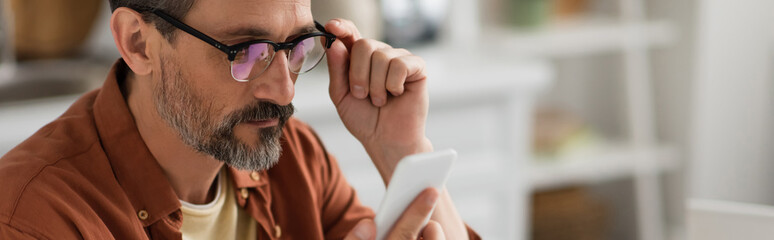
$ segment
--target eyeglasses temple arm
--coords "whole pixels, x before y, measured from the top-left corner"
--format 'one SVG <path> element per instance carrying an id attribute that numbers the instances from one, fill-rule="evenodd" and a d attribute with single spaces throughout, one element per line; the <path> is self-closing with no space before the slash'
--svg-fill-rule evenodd
<path id="1" fill-rule="evenodd" d="M 152 12 L 166 21 L 178 28 L 204 41 L 227 54 L 230 60 L 232 59 L 232 55 L 235 56 L 237 51 L 232 51 L 228 46 L 216 40 L 178 20 L 168 15 L 162 11 L 156 9 L 152 11 Z"/>
<path id="2" fill-rule="evenodd" d="M 314 24 L 315 22 L 315 27 L 321 32 L 325 34 L 329 39 L 329 40 L 326 44 L 326 48 L 330 48 L 332 44 L 336 39 L 336 36 L 328 32 L 324 27 L 324 26 L 317 21 L 315 19 Z"/>

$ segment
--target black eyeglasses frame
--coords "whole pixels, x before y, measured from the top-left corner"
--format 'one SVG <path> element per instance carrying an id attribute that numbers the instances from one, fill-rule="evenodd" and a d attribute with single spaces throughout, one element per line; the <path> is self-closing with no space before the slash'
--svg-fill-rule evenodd
<path id="1" fill-rule="evenodd" d="M 240 51 L 256 43 L 266 43 L 272 45 L 275 52 L 285 49 L 292 50 L 297 44 L 306 39 L 312 37 L 322 36 L 326 38 L 325 48 L 328 50 L 336 39 L 336 36 L 326 31 L 324 27 L 319 22 L 314 21 L 316 27 L 319 32 L 308 33 L 300 36 L 289 42 L 276 43 L 269 40 L 258 39 L 232 45 L 226 45 L 180 21 L 158 9 L 154 9 L 149 11 L 151 12 L 179 29 L 209 44 L 227 54 L 229 62 L 233 62 Z"/>

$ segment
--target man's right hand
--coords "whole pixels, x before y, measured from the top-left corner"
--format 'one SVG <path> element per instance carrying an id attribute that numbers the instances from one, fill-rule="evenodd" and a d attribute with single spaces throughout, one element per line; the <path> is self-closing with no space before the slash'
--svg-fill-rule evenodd
<path id="1" fill-rule="evenodd" d="M 426 226 L 421 226 L 423 220 L 429 216 L 439 196 L 438 191 L 433 188 L 428 188 L 419 194 L 403 213 L 387 235 L 386 239 L 407 239 L 414 240 L 420 237 L 427 240 L 445 239 L 440 223 L 430 220 Z M 344 240 L 373 240 L 376 236 L 376 226 L 372 219 L 364 219 L 359 222 L 347 236 Z"/>

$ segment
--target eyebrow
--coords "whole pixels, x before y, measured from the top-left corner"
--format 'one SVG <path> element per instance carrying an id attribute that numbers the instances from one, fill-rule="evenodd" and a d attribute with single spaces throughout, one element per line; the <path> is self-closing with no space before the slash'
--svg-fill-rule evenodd
<path id="1" fill-rule="evenodd" d="M 246 27 L 241 28 L 237 28 L 232 30 L 225 31 L 225 36 L 251 36 L 260 38 L 264 38 L 272 35 L 268 30 L 260 28 Z M 304 26 L 295 30 L 291 37 L 294 37 L 309 33 L 316 32 L 318 31 L 313 22 L 312 24 Z"/>

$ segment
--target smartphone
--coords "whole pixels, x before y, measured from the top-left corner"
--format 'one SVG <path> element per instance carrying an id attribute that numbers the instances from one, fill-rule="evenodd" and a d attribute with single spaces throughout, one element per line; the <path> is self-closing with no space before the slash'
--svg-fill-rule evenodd
<path id="1" fill-rule="evenodd" d="M 452 149 L 411 155 L 404 158 L 399 162 L 393 174 L 375 217 L 375 223 L 377 227 L 377 239 L 380 240 L 385 238 L 388 232 L 400 217 L 404 211 L 423 190 L 430 187 L 436 188 L 440 191 L 443 190 L 446 181 L 451 171 L 452 166 L 457 157 L 456 151 Z M 427 224 L 433 211 L 424 219 L 423 226 Z"/>

